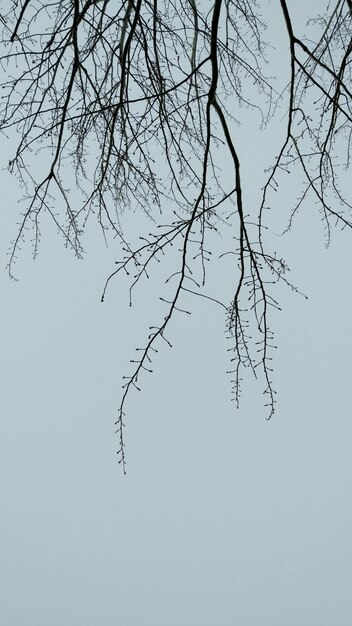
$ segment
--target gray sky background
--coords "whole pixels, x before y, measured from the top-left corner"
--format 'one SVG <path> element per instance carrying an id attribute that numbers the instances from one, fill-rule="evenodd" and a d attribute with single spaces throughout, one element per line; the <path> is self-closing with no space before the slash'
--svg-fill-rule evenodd
<path id="1" fill-rule="evenodd" d="M 275 317 L 277 349 L 274 364 L 279 408 L 270 422 L 265 421 L 260 386 L 248 379 L 239 412 L 230 401 L 229 365 L 222 310 L 205 302 L 194 302 L 193 315 L 175 318 L 168 335 L 175 348 L 162 348 L 154 363 L 154 375 L 143 379 L 142 392 L 131 395 L 126 422 L 127 477 L 117 463 L 114 427 L 123 375 L 128 373 L 128 361 L 146 334 L 145 309 L 150 308 L 150 323 L 163 313 L 153 294 L 142 290 L 130 310 L 126 291 L 114 282 L 103 305 L 99 302 L 103 284 L 120 252 L 112 244 L 108 250 L 92 226 L 87 233 L 85 261 L 76 263 L 48 223 L 38 259 L 32 263 L 29 248 L 25 248 L 16 268 L 20 282 L 10 281 L 4 270 L 1 274 L 1 347 L 0 496 L 2 507 L 0 522 L 0 624 L 6 626 L 227 626 L 346 626 L 352 623 L 351 395 L 350 390 L 351 320 L 351 234 L 335 231 L 331 247 L 325 251 L 322 228 L 313 206 L 306 203 L 291 234 L 276 241 L 292 269 L 292 279 L 309 297 L 308 301 L 281 288 L 280 295 L 283 312 Z M 9 242 L 16 231 L 17 184 L 3 171 L 0 239 L 1 263 L 4 267 Z M 245 167 L 259 151 L 254 133 L 242 151 Z M 222 276 L 210 274 L 210 286 L 232 280 L 227 268 Z M 264 142 L 278 141 L 279 131 L 260 140 L 265 161 Z M 312 0 L 305 4 L 313 13 L 319 3 Z M 281 190 L 281 212 L 286 199 Z M 262 167 L 258 156 L 258 177 Z"/>

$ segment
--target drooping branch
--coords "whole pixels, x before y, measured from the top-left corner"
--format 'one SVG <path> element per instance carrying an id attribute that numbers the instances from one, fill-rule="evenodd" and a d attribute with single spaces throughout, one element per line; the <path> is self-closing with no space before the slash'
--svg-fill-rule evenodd
<path id="1" fill-rule="evenodd" d="M 262 38 L 265 28 L 257 2 L 246 0 L 214 0 L 209 11 L 195 0 L 135 0 L 66 0 L 49 4 L 41 0 L 25 0 L 21 6 L 14 0 L 2 0 L 3 47 L 0 58 L 4 76 L 0 126 L 7 137 L 20 137 L 9 165 L 25 190 L 26 205 L 10 250 L 8 270 L 13 277 L 15 260 L 29 230 L 34 230 L 34 256 L 38 251 L 43 213 L 49 215 L 66 244 L 80 258 L 83 254 L 83 239 L 88 220 L 96 219 L 106 241 L 110 233 L 121 245 L 120 261 L 105 283 L 102 300 L 114 279 L 124 273 L 129 280 L 129 295 L 149 277 L 161 256 L 168 261 L 166 284 L 159 284 L 162 313 L 160 323 L 154 325 L 126 377 L 116 423 L 119 440 L 119 458 L 125 472 L 124 414 L 130 391 L 140 387 L 140 376 L 149 371 L 161 339 L 170 345 L 166 335 L 174 315 L 190 313 L 183 303 L 187 293 L 219 304 L 226 311 L 226 324 L 231 346 L 234 399 L 239 402 L 243 372 L 246 368 L 263 380 L 269 419 L 275 408 L 270 351 L 274 346 L 269 310 L 280 307 L 271 290 L 278 280 L 296 290 L 286 277 L 287 263 L 272 253 L 265 237 L 264 209 L 270 207 L 270 190 L 277 187 L 281 171 L 300 169 L 303 189 L 289 211 L 288 229 L 303 202 L 311 197 L 322 213 L 329 242 L 332 221 L 350 228 L 352 209 L 337 162 L 337 145 L 345 145 L 345 168 L 350 167 L 351 129 L 351 0 L 337 0 L 324 15 L 316 18 L 315 27 L 320 34 L 315 44 L 297 36 L 290 6 L 283 0 L 279 3 L 287 36 L 289 85 L 274 107 L 275 92 L 264 72 L 267 48 Z M 259 212 L 249 205 L 236 129 L 242 110 L 259 112 L 262 126 L 283 100 L 287 110 L 285 134 L 264 186 Z M 228 304 L 205 292 L 211 233 L 221 232 L 224 224 L 230 226 L 235 244 L 220 254 L 235 257 L 232 299 Z M 141 232 L 139 242 L 123 228 L 124 212 L 139 209 L 153 226 Z M 226 157 L 229 169 L 224 176 L 223 161 Z"/>
<path id="2" fill-rule="evenodd" d="M 339 160 L 344 152 L 346 156 L 346 168 L 349 164 L 350 144 L 352 134 L 351 85 L 352 31 L 352 23 L 350 13 L 350 3 L 344 0 L 337 2 L 328 20 L 317 18 L 316 22 L 323 24 L 324 28 L 320 40 L 311 48 L 301 39 L 295 35 L 290 14 L 285 0 L 280 1 L 289 40 L 291 71 L 289 86 L 289 99 L 286 135 L 264 188 L 259 220 L 261 225 L 270 189 L 277 186 L 277 179 L 280 171 L 290 171 L 292 167 L 297 166 L 301 169 L 304 188 L 292 210 L 288 224 L 289 229 L 298 210 L 310 194 L 316 202 L 324 219 L 328 246 L 330 241 L 332 220 L 343 228 L 352 226 L 352 205 L 343 189 L 343 178 L 339 175 L 335 152 L 338 139 L 345 142 L 345 150 L 339 145 Z M 301 60 L 298 52 L 303 52 L 306 58 Z M 314 94 L 313 97 L 308 98 L 308 94 Z M 340 208 L 336 208 L 336 200 Z"/>

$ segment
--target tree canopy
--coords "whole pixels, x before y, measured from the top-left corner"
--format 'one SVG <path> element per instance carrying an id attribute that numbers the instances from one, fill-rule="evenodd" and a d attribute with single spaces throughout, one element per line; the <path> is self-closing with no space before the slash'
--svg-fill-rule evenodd
<path id="1" fill-rule="evenodd" d="M 298 170 L 301 186 L 294 198 L 282 200 L 287 205 L 288 229 L 303 202 L 313 202 L 320 211 L 328 244 L 333 226 L 352 227 L 352 208 L 348 178 L 351 154 L 352 107 L 351 86 L 352 34 L 352 0 L 331 0 L 321 14 L 312 15 L 305 39 L 294 31 L 295 3 L 278 0 L 285 34 L 289 82 L 279 94 L 270 75 L 270 44 L 265 40 L 266 3 L 247 0 L 215 0 L 211 2 L 192 0 L 65 0 L 46 2 L 39 0 L 4 0 L 0 1 L 2 30 L 1 63 L 2 70 L 1 131 L 17 141 L 9 168 L 17 176 L 24 191 L 25 205 L 9 255 L 8 272 L 14 278 L 14 265 L 23 242 L 30 236 L 36 257 L 41 237 L 41 215 L 49 214 L 66 245 L 80 259 L 83 254 L 83 238 L 88 220 L 96 220 L 104 238 L 114 237 L 120 244 L 120 257 L 103 290 L 102 300 L 111 281 L 122 272 L 130 280 L 130 295 L 173 250 L 168 280 L 170 296 L 162 299 L 161 320 L 153 326 L 126 379 L 116 422 L 119 442 L 119 457 L 125 469 L 123 422 L 128 395 L 148 369 L 160 341 L 169 343 L 166 330 L 176 311 L 184 311 L 184 294 L 215 300 L 224 309 L 226 328 L 230 341 L 234 399 L 239 403 L 243 370 L 251 370 L 262 382 L 268 419 L 276 406 L 270 355 L 274 344 L 270 310 L 280 307 L 272 286 L 279 281 L 296 290 L 287 275 L 287 263 L 270 250 L 266 233 L 266 214 L 286 172 Z M 278 153 L 272 155 L 258 206 L 246 205 L 242 161 L 235 130 L 251 109 L 258 113 L 258 132 L 276 116 L 285 116 L 286 125 Z M 235 255 L 234 292 L 230 302 L 222 302 L 206 292 L 207 268 L 212 261 L 209 236 L 231 226 L 234 245 L 222 253 Z M 122 226 L 123 211 L 139 209 L 151 220 L 151 229 L 141 231 L 138 245 L 131 244 Z M 223 176 L 224 161 L 233 174 Z"/>

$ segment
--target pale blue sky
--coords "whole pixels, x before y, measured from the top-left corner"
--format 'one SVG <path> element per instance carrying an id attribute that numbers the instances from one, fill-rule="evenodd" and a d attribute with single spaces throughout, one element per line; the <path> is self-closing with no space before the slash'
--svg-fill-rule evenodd
<path id="1" fill-rule="evenodd" d="M 27 248 L 17 263 L 19 282 L 10 281 L 4 271 L 0 274 L 2 417 L 0 424 L 0 554 L 0 626 L 255 626 L 350 626 L 352 618 L 351 396 L 350 392 L 351 320 L 350 268 L 352 259 L 349 233 L 336 232 L 330 249 L 325 251 L 323 235 L 312 207 L 308 206 L 298 218 L 293 233 L 277 242 L 292 267 L 292 278 L 309 296 L 309 301 L 281 289 L 282 314 L 275 316 L 278 348 L 274 364 L 279 409 L 270 422 L 265 421 L 260 387 L 248 379 L 239 412 L 230 401 L 230 385 L 222 309 L 197 301 L 193 316 L 175 318 L 169 333 L 174 349 L 162 348 L 154 364 L 155 374 L 144 379 L 143 390 L 131 396 L 126 424 L 127 477 L 117 463 L 114 426 L 123 376 L 138 340 L 146 336 L 143 309 L 157 310 L 144 291 L 136 295 L 135 307 L 129 309 L 127 294 L 114 282 L 103 306 L 100 302 L 101 289 L 118 255 L 113 244 L 108 250 L 92 228 L 87 235 L 87 257 L 77 263 L 62 246 L 51 226 L 43 229 L 44 240 L 38 260 L 32 262 Z M 2 268 L 9 242 L 15 231 L 18 191 L 14 182 L 3 172 L 0 242 Z M 224 286 L 231 277 L 224 271 Z M 258 150 L 253 137 L 252 150 Z"/>

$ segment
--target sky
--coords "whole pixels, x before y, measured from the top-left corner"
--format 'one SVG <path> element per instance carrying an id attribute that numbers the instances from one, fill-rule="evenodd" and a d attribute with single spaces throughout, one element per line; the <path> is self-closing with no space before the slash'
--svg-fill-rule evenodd
<path id="1" fill-rule="evenodd" d="M 260 386 L 248 378 L 239 411 L 231 400 L 223 311 L 207 302 L 194 303 L 192 315 L 176 317 L 168 334 L 174 348 L 162 347 L 154 364 L 154 373 L 143 380 L 142 391 L 131 396 L 126 421 L 127 476 L 123 475 L 116 454 L 118 444 L 114 431 L 122 381 L 135 348 L 146 334 L 145 310 L 157 311 L 156 295 L 141 291 L 130 309 L 127 292 L 113 282 L 103 305 L 100 301 L 102 288 L 118 254 L 113 242 L 108 249 L 93 228 L 87 231 L 85 260 L 75 261 L 47 222 L 39 257 L 33 262 L 26 247 L 17 264 L 18 283 L 9 279 L 4 268 L 0 273 L 1 305 L 1 332 L 0 516 L 0 624 L 6 626 L 234 626 L 346 626 L 352 623 L 352 574 L 351 421 L 350 368 L 351 340 L 350 315 L 352 300 L 350 284 L 351 250 L 349 233 L 336 231 L 331 246 L 326 250 L 319 220 L 310 204 L 298 215 L 293 231 L 278 241 L 292 269 L 292 280 L 309 296 L 307 300 L 282 288 L 280 292 L 281 313 L 276 315 L 275 385 L 278 392 L 278 412 L 266 422 Z M 2 202 L 0 237 L 1 268 L 16 229 L 19 189 L 5 170 L 1 174 Z M 243 161 L 249 160 L 257 142 L 253 133 Z M 225 270 L 220 281 L 233 279 Z"/>

